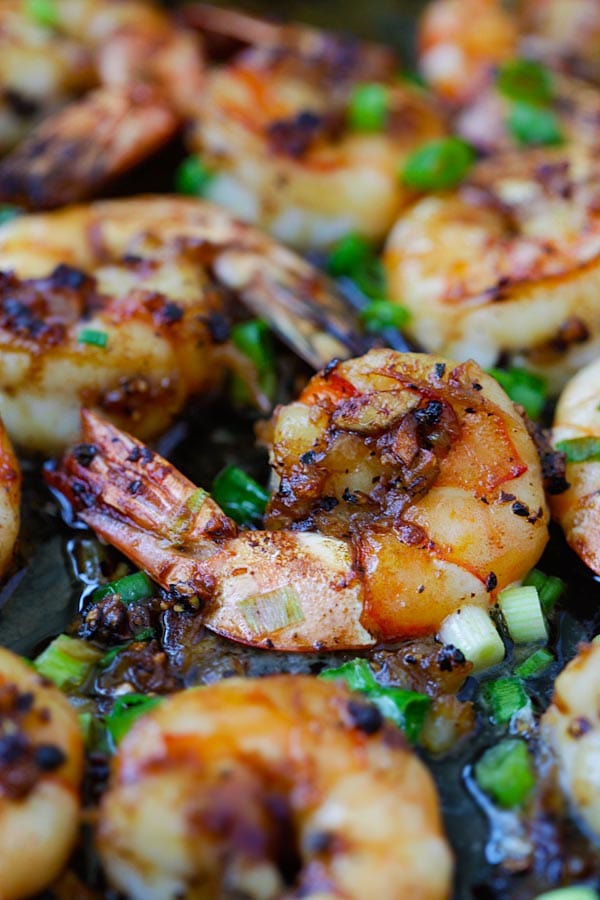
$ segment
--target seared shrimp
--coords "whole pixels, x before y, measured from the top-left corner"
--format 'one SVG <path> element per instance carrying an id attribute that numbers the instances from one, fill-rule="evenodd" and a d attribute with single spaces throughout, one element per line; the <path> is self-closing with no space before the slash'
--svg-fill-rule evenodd
<path id="1" fill-rule="evenodd" d="M 204 602 L 203 619 L 209 628 L 245 644 L 295 651 L 368 647 L 379 641 L 434 633 L 447 615 L 465 603 L 489 607 L 504 586 L 523 577 L 538 559 L 547 540 L 547 515 L 536 451 L 521 419 L 501 388 L 472 362 L 459 365 L 441 358 L 379 349 L 359 359 L 335 365 L 313 379 L 296 403 L 277 409 L 272 422 L 272 462 L 279 484 L 269 503 L 266 522 L 272 530 L 239 533 L 214 502 L 164 460 L 88 412 L 83 418 L 83 443 L 67 454 L 58 470 L 46 473 L 50 484 L 70 500 L 82 520 L 151 575 L 162 587 L 176 593 L 199 596 Z"/>
<path id="2" fill-rule="evenodd" d="M 20 658 L 4 648 L 0 648 L 0 897 L 4 900 L 20 900 L 44 889 L 56 878 L 66 863 L 77 838 L 80 805 L 79 788 L 83 770 L 83 747 L 77 718 L 65 697 Z"/>
<path id="3" fill-rule="evenodd" d="M 19 530 L 20 520 L 21 476 L 20 469 L 8 435 L 0 420 L 0 577 L 4 574 L 10 565 L 13 558 L 15 544 Z"/>
<path id="4" fill-rule="evenodd" d="M 236 296 L 257 313 L 271 320 L 275 329 L 294 342 L 296 350 L 317 368 L 335 355 L 348 355 L 357 342 L 341 301 L 327 281 L 308 264 L 258 232 L 231 219 L 227 213 L 203 202 L 184 198 L 144 197 L 104 202 L 15 219 L 0 228 L 0 409 L 12 438 L 27 449 L 54 452 L 78 437 L 80 406 L 94 406 L 144 438 L 160 433 L 181 410 L 189 397 L 218 385 L 226 368 L 237 367 L 241 375 L 252 376 L 252 365 L 228 343 L 228 312 Z"/>
<path id="5" fill-rule="evenodd" d="M 263 900 L 299 896 L 321 900 L 377 898 L 381 900 L 443 900 L 451 894 L 452 857 L 442 831 L 439 804 L 430 775 L 393 726 L 384 723 L 379 712 L 341 687 L 304 676 L 276 676 L 259 679 L 233 679 L 171 696 L 136 724 L 120 747 L 100 812 L 98 847 L 111 884 L 134 900 L 163 900 L 241 896 Z"/>
<path id="6" fill-rule="evenodd" d="M 576 370 L 596 356 L 600 347 L 600 306 L 597 301 L 600 284 L 600 172 L 593 152 L 572 146 L 567 150 L 545 148 L 503 155 L 478 163 L 469 179 L 454 193 L 428 196 L 417 203 L 398 220 L 388 239 L 384 258 L 391 296 L 408 307 L 412 315 L 406 331 L 427 351 L 445 353 L 461 360 L 471 356 L 485 368 L 496 364 L 501 356 L 539 372 L 548 379 L 550 390 L 556 393 Z"/>
<path id="7" fill-rule="evenodd" d="M 552 703 L 541 720 L 541 737 L 553 750 L 557 758 L 560 783 L 565 794 L 582 820 L 596 836 L 600 836 L 600 648 L 597 643 L 583 647 L 556 680 Z"/>
<path id="8" fill-rule="evenodd" d="M 397 175 L 404 158 L 421 143 L 444 132 L 445 127 L 439 112 L 422 90 L 392 81 L 393 65 L 389 51 L 330 34 L 294 26 L 272 30 L 260 43 L 208 74 L 203 106 L 192 137 L 192 145 L 212 173 L 205 196 L 292 245 L 311 248 L 327 246 L 350 231 L 372 238 L 382 238 L 410 195 Z M 381 127 L 369 133 L 352 129 L 348 123 L 348 107 L 352 90 L 362 82 L 377 82 L 387 98 Z"/>
<path id="9" fill-rule="evenodd" d="M 582 462 L 566 462 L 566 477 L 570 487 L 565 493 L 550 498 L 552 513 L 559 521 L 569 544 L 595 573 L 600 575 L 600 455 L 593 449 L 586 455 L 585 445 L 600 443 L 600 358 L 578 373 L 569 383 L 561 395 L 555 413 L 553 439 L 555 444 L 562 441 L 583 441 L 584 452 Z"/>

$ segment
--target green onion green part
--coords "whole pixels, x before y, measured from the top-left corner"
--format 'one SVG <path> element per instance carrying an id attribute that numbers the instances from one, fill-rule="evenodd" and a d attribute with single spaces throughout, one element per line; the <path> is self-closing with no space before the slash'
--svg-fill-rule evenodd
<path id="1" fill-rule="evenodd" d="M 466 659 L 472 662 L 475 670 L 479 671 L 497 664 L 504 658 L 505 652 L 504 644 L 488 612 L 480 607 L 476 606 L 464 606 L 447 617 L 443 622 L 439 632 L 439 637 L 444 644 L 454 646 L 462 652 Z"/>
<path id="2" fill-rule="evenodd" d="M 390 97 L 389 88 L 376 82 L 356 85 L 351 95 L 347 118 L 349 126 L 353 131 L 368 132 L 375 132 L 382 131 L 386 126 L 388 118 Z"/>
<path id="3" fill-rule="evenodd" d="M 93 329 L 83 329 L 78 336 L 78 342 L 84 344 L 105 348 L 108 343 L 108 334 L 102 331 Z"/>
<path id="4" fill-rule="evenodd" d="M 534 900 L 599 900 L 599 895 L 594 889 L 588 886 L 571 886 L 547 892 L 537 896 Z"/>
<path id="5" fill-rule="evenodd" d="M 523 679 L 539 675 L 547 669 L 555 660 L 553 654 L 545 648 L 540 648 L 528 657 L 514 669 L 514 674 Z"/>
<path id="6" fill-rule="evenodd" d="M 55 0 L 25 0 L 24 6 L 26 15 L 33 21 L 42 26 L 48 28 L 57 28 L 60 22 Z"/>
<path id="7" fill-rule="evenodd" d="M 549 614 L 552 610 L 555 604 L 565 592 L 566 586 L 565 582 L 557 576 L 549 576 L 534 567 L 523 580 L 523 585 L 527 586 L 530 585 L 535 587 L 544 613 Z"/>
<path id="8" fill-rule="evenodd" d="M 205 196 L 209 187 L 215 176 L 215 173 L 203 163 L 199 156 L 195 155 L 190 155 L 178 167 L 175 174 L 175 184 L 177 192 L 186 195 L 201 197 Z"/>
<path id="9" fill-rule="evenodd" d="M 543 105 L 547 104 L 552 100 L 554 91 L 552 76 L 548 68 L 536 61 L 525 59 L 513 59 L 502 64 L 499 68 L 496 83 L 496 88 L 503 96 L 516 101 L 525 101 L 532 104 Z"/>
<path id="10" fill-rule="evenodd" d="M 555 449 L 564 453 L 568 462 L 581 462 L 595 460 L 600 460 L 600 439 L 591 436 L 563 440 L 556 443 Z"/>
<path id="11" fill-rule="evenodd" d="M 505 739 L 485 752 L 475 766 L 474 773 L 477 784 L 484 791 L 501 807 L 507 809 L 522 806 L 528 799 L 535 785 L 535 776 L 531 758 L 525 743 L 518 739 Z"/>
<path id="12" fill-rule="evenodd" d="M 269 496 L 267 491 L 239 467 L 231 465 L 221 471 L 214 480 L 212 487 L 212 497 L 225 513 L 239 524 L 248 525 L 261 520 L 264 513 Z"/>
<path id="13" fill-rule="evenodd" d="M 149 712 L 163 701 L 161 697 L 150 697 L 146 695 L 133 693 L 121 696 L 116 699 L 112 709 L 106 720 L 106 728 L 115 746 L 124 738 L 137 719 Z"/>
<path id="14" fill-rule="evenodd" d="M 126 604 L 133 604 L 152 597 L 155 593 L 155 589 L 151 580 L 145 573 L 140 571 L 116 580 L 110 583 L 100 587 L 94 591 L 91 597 L 92 602 L 97 602 L 109 594 L 118 594 L 122 602 Z"/>
<path id="15" fill-rule="evenodd" d="M 356 691 L 366 691 L 370 689 L 376 689 L 378 684 L 367 661 L 361 658 L 355 658 L 337 667 L 323 670 L 319 674 L 319 678 L 326 680 L 343 680 L 349 689 Z"/>
<path id="16" fill-rule="evenodd" d="M 521 709 L 529 706 L 530 700 L 519 678 L 513 677 L 508 677 L 486 683 L 483 688 L 483 696 L 490 709 L 490 717 L 495 724 L 505 724 L 510 721 L 513 715 Z"/>
<path id="17" fill-rule="evenodd" d="M 373 299 L 367 305 L 359 314 L 367 332 L 372 333 L 378 333 L 389 328 L 401 329 L 406 325 L 410 318 L 410 314 L 407 308 L 391 301 Z"/>
<path id="18" fill-rule="evenodd" d="M 424 144 L 411 155 L 405 164 L 401 174 L 402 181 L 409 187 L 419 191 L 433 191 L 450 189 L 462 182 L 468 173 L 474 161 L 474 152 L 470 145 L 458 137 L 447 137 Z"/>
<path id="19" fill-rule="evenodd" d="M 348 277 L 353 281 L 363 294 L 372 299 L 380 299 L 386 296 L 385 276 L 382 265 L 372 244 L 361 236 L 354 233 L 350 233 L 339 240 L 333 247 L 327 259 L 327 271 L 334 277 Z"/>
<path id="20" fill-rule="evenodd" d="M 91 712 L 83 712 L 78 715 L 79 728 L 85 745 L 88 744 L 90 740 L 93 720 Z"/>
<path id="21" fill-rule="evenodd" d="M 260 319 L 254 319 L 239 323 L 231 329 L 231 339 L 235 347 L 251 360 L 256 369 L 259 387 L 270 400 L 274 400 L 277 384 L 277 376 L 271 332 L 267 323 Z M 248 402 L 250 395 L 247 387 L 240 378 L 236 377 L 232 381 L 234 402 L 239 404 Z"/>
<path id="22" fill-rule="evenodd" d="M 102 652 L 87 642 L 62 634 L 53 640 L 48 646 L 33 662 L 35 668 L 39 674 L 48 679 L 60 688 L 70 685 L 79 685 L 84 681 L 91 669 L 101 658 Z"/>
<path id="23" fill-rule="evenodd" d="M 506 588 L 498 594 L 498 605 L 501 611 L 511 638 L 516 644 L 540 641 L 546 641 L 548 636 L 546 624 L 537 590 L 533 585 L 522 585 Z"/>
<path id="24" fill-rule="evenodd" d="M 9 205 L 0 205 L 0 225 L 2 225 L 13 220 L 22 214 L 23 210 L 17 207 Z"/>
<path id="25" fill-rule="evenodd" d="M 105 653 L 99 661 L 99 666 L 103 668 L 108 668 L 119 654 L 136 642 L 143 642 L 151 640 L 154 636 L 154 631 L 152 628 L 148 628 L 141 631 L 132 639 L 112 648 Z"/>
<path id="26" fill-rule="evenodd" d="M 508 128 L 513 137 L 523 146 L 535 145 L 540 146 L 560 145 L 563 141 L 563 137 L 557 117 L 551 110 L 539 107 L 523 101 L 516 101 L 512 106 L 508 114 L 507 121 Z"/>
<path id="27" fill-rule="evenodd" d="M 531 419 L 536 420 L 540 417 L 545 405 L 547 397 L 547 384 L 545 379 L 523 368 L 512 367 L 505 370 L 497 368 L 488 369 L 488 373 L 495 378 L 514 403 L 520 404 Z"/>

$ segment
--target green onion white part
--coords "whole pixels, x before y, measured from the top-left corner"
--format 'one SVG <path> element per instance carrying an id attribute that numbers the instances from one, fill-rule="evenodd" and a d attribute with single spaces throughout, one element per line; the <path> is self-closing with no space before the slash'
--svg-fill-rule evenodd
<path id="1" fill-rule="evenodd" d="M 439 631 L 439 637 L 444 644 L 452 645 L 461 651 L 467 660 L 473 663 L 475 670 L 481 670 L 492 666 L 500 662 L 505 657 L 505 649 L 504 644 L 488 612 L 480 607 L 476 606 L 464 606 L 453 613 L 444 620 Z"/>
<path id="2" fill-rule="evenodd" d="M 547 640 L 548 636 L 546 624 L 537 590 L 534 586 L 527 586 L 522 585 L 506 588 L 498 594 L 498 603 L 511 638 L 517 644 Z"/>

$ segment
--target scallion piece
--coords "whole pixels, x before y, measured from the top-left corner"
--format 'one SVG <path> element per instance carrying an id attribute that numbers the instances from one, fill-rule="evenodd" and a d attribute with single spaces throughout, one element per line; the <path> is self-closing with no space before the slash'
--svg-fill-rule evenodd
<path id="1" fill-rule="evenodd" d="M 388 328 L 402 329 L 406 325 L 410 318 L 410 314 L 407 308 L 399 304 L 386 300 L 380 300 L 372 299 L 360 313 L 360 318 L 364 324 L 367 332 L 372 333 L 378 333 Z"/>
<path id="2" fill-rule="evenodd" d="M 26 14 L 30 19 L 43 26 L 49 28 L 57 28 L 60 21 L 56 4 L 53 0 L 25 0 L 25 10 Z"/>
<path id="3" fill-rule="evenodd" d="M 48 646 L 34 661 L 34 666 L 40 675 L 48 679 L 61 688 L 69 684 L 76 685 L 80 684 L 85 680 L 93 665 L 102 657 L 102 652 L 87 642 L 62 634 L 53 640 Z"/>
<path id="4" fill-rule="evenodd" d="M 265 636 L 277 632 L 291 625 L 299 624 L 305 617 L 298 593 L 291 584 L 274 590 L 250 596 L 238 603 L 238 608 L 243 619 L 254 637 Z"/>
<path id="5" fill-rule="evenodd" d="M 17 207 L 9 205 L 0 205 L 0 225 L 2 225 L 13 220 L 22 214 L 23 210 Z"/>
<path id="6" fill-rule="evenodd" d="M 513 137 L 522 145 L 548 146 L 562 144 L 563 137 L 558 120 L 552 110 L 544 108 L 522 101 L 513 102 L 507 118 L 507 126 Z"/>
<path id="7" fill-rule="evenodd" d="M 79 728 L 85 745 L 88 744 L 90 740 L 93 720 L 91 712 L 83 712 L 78 715 Z"/>
<path id="8" fill-rule="evenodd" d="M 261 520 L 265 510 L 269 495 L 265 489 L 239 467 L 231 465 L 221 471 L 213 481 L 212 490 L 212 497 L 225 513 L 232 518 L 239 524 L 248 525 Z"/>
<path id="9" fill-rule="evenodd" d="M 255 319 L 236 324 L 231 331 L 231 342 L 255 365 L 259 387 L 270 400 L 274 399 L 277 383 L 277 375 L 275 363 L 275 358 L 269 326 L 263 320 Z M 234 380 L 234 400 L 239 403 L 248 402 L 249 394 L 246 385 L 239 379 Z"/>
<path id="10" fill-rule="evenodd" d="M 161 697 L 151 697 L 141 694 L 134 693 L 121 696 L 116 699 L 112 709 L 106 720 L 106 727 L 114 745 L 118 745 L 128 732 L 138 718 L 149 712 L 163 701 Z"/>
<path id="11" fill-rule="evenodd" d="M 108 343 L 108 334 L 102 331 L 93 329 L 83 329 L 79 334 L 77 339 L 79 343 L 105 348 Z"/>
<path id="12" fill-rule="evenodd" d="M 364 691 L 365 696 L 379 709 L 383 716 L 394 722 L 403 732 L 410 743 L 416 743 L 420 735 L 431 701 L 427 695 L 417 692 L 394 687 L 384 687 L 379 685 L 375 688 L 370 688 Z"/>
<path id="13" fill-rule="evenodd" d="M 523 580 L 523 585 L 528 586 L 534 586 L 537 590 L 539 599 L 543 610 L 546 614 L 550 613 L 556 603 L 564 593 L 566 586 L 564 581 L 557 576 L 549 576 L 537 569 L 532 569 Z"/>
<path id="14" fill-rule="evenodd" d="M 338 241 L 332 249 L 327 260 L 327 271 L 334 277 L 340 277 L 345 276 L 351 279 L 364 295 L 376 300 L 386 296 L 385 276 L 382 265 L 373 246 L 369 241 L 357 234 L 350 233 Z"/>
<path id="15" fill-rule="evenodd" d="M 100 587 L 94 591 L 91 597 L 92 602 L 97 602 L 109 594 L 118 594 L 122 602 L 126 604 L 133 604 L 152 597 L 155 592 L 155 589 L 152 582 L 146 574 L 140 571 L 116 580 Z"/>
<path id="16" fill-rule="evenodd" d="M 534 900 L 599 900 L 599 896 L 596 890 L 588 886 L 571 886 L 547 892 L 537 896 Z"/>
<path id="17" fill-rule="evenodd" d="M 600 460 L 600 439 L 592 436 L 575 438 L 563 440 L 556 443 L 556 450 L 565 453 L 567 462 L 581 462 L 593 460 Z"/>
<path id="18" fill-rule="evenodd" d="M 390 95 L 387 87 L 376 82 L 356 85 L 351 95 L 348 111 L 348 123 L 350 128 L 355 131 L 366 132 L 374 132 L 381 131 L 385 128 L 388 119 Z"/>
<path id="19" fill-rule="evenodd" d="M 533 104 L 544 105 L 551 101 L 554 93 L 552 76 L 549 70 L 537 61 L 526 59 L 513 59 L 502 64 L 499 68 L 496 83 L 497 90 L 504 96 L 512 100 L 529 102 Z"/>
<path id="20" fill-rule="evenodd" d="M 205 196 L 209 186 L 215 177 L 215 173 L 203 163 L 199 156 L 195 155 L 190 155 L 178 167 L 175 174 L 175 184 L 177 192 L 186 195 L 201 197 Z"/>
<path id="21" fill-rule="evenodd" d="M 474 767 L 475 779 L 480 788 L 488 794 L 500 807 L 508 809 L 523 805 L 529 797 L 535 784 L 535 777 L 532 762 L 526 744 L 520 739 L 506 739 L 486 751 Z"/>
<path id="22" fill-rule="evenodd" d="M 126 649 L 130 647 L 133 643 L 149 641 L 154 637 L 154 631 L 151 627 L 143 630 L 137 634 L 134 638 L 108 650 L 99 661 L 99 666 L 103 668 L 109 667 L 118 655 Z"/>
<path id="23" fill-rule="evenodd" d="M 426 143 L 414 152 L 407 160 L 401 173 L 401 178 L 407 186 L 419 191 L 431 191 L 451 189 L 464 180 L 474 161 L 474 153 L 469 144 L 457 137 L 448 137 Z"/>
<path id="24" fill-rule="evenodd" d="M 516 644 L 540 641 L 546 641 L 548 636 L 546 624 L 537 590 L 533 585 L 521 585 L 503 589 L 498 596 L 498 605 L 501 611 L 511 638 Z"/>
<path id="25" fill-rule="evenodd" d="M 539 675 L 549 667 L 554 660 L 553 654 L 545 648 L 540 648 L 521 663 L 514 669 L 515 675 L 523 679 Z"/>
<path id="26" fill-rule="evenodd" d="M 486 683 L 483 690 L 484 697 L 490 708 L 490 716 L 495 724 L 506 724 L 517 711 L 529 705 L 530 700 L 519 678 L 513 677 L 507 677 Z"/>
<path id="27" fill-rule="evenodd" d="M 547 397 L 547 384 L 545 379 L 523 368 L 512 367 L 506 370 L 495 368 L 489 369 L 488 373 L 497 380 L 513 402 L 521 405 L 529 417 L 535 420 L 539 418 L 544 408 Z"/>
<path id="28" fill-rule="evenodd" d="M 473 663 L 475 670 L 481 670 L 497 664 L 504 658 L 505 652 L 504 644 L 488 612 L 480 607 L 476 606 L 465 606 L 448 616 L 443 622 L 439 632 L 439 637 L 444 644 L 454 646 L 464 654 L 465 658 Z"/>
<path id="29" fill-rule="evenodd" d="M 343 680 L 349 689 L 356 691 L 364 691 L 378 687 L 377 682 L 369 665 L 366 660 L 359 658 L 355 658 L 335 668 L 325 669 L 320 672 L 318 677 L 324 680 Z"/>

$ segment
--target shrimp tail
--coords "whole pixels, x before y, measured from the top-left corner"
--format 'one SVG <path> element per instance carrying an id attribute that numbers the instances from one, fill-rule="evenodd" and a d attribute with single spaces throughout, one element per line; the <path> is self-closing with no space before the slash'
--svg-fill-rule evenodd
<path id="1" fill-rule="evenodd" d="M 205 491 L 196 487 L 164 459 L 143 444 L 85 409 L 82 413 L 82 442 L 66 453 L 59 467 L 46 470 L 45 477 L 51 488 L 66 498 L 79 518 L 100 536 L 121 551 L 165 589 L 180 593 L 205 595 L 210 588 L 204 575 L 200 576 L 200 559 L 218 550 L 219 542 L 236 535 L 236 526 L 220 509 Z"/>

